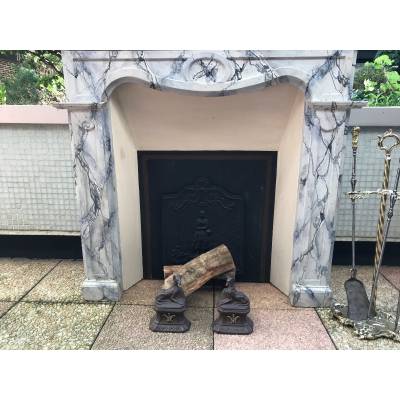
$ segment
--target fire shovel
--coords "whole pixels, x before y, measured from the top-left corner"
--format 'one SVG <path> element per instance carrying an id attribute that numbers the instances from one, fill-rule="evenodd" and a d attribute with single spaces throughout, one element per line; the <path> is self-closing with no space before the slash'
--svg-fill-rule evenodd
<path id="1" fill-rule="evenodd" d="M 348 305 L 347 316 L 350 320 L 357 321 L 366 320 L 368 316 L 368 311 L 370 305 L 364 284 L 356 277 L 357 273 L 357 270 L 355 262 L 355 198 L 351 196 L 352 208 L 352 261 L 351 276 L 344 284 L 346 292 Z M 355 191 L 356 183 L 356 163 L 358 142 L 360 131 L 360 127 L 354 127 L 352 131 L 352 150 L 353 156 L 352 165 L 351 188 L 353 193 Z"/>

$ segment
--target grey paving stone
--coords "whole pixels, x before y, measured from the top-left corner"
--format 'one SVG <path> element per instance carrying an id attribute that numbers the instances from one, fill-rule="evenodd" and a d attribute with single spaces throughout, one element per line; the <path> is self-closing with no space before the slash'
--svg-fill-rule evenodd
<path id="1" fill-rule="evenodd" d="M 190 308 L 185 314 L 192 324 L 190 330 L 184 333 L 156 333 L 149 330 L 149 322 L 154 313 L 153 309 L 149 306 L 127 305 L 121 305 L 117 304 L 114 309 L 94 344 L 93 349 L 134 349 L 169 350 L 174 349 L 191 350 L 212 349 L 213 343 L 213 336 L 211 326 L 213 319 L 213 308 Z"/>
<path id="2" fill-rule="evenodd" d="M 59 261 L 54 259 L 48 260 L 40 260 L 1 258 L 0 261 L 0 301 L 18 301 L 23 296 L 49 272 Z"/>
<path id="3" fill-rule="evenodd" d="M 0 317 L 4 315 L 11 307 L 11 306 L 16 303 L 13 302 L 0 302 Z"/>
<path id="4" fill-rule="evenodd" d="M 84 275 L 83 262 L 82 260 L 64 260 L 59 264 L 22 300 L 25 301 L 39 301 L 62 302 L 83 302 L 85 301 L 81 295 L 81 285 L 85 277 Z"/>
<path id="5" fill-rule="evenodd" d="M 112 305 L 106 304 L 68 304 L 46 303 L 28 303 L 20 302 L 0 319 L 0 349 L 89 349 L 112 309 Z"/>
<path id="6" fill-rule="evenodd" d="M 400 267 L 391 266 L 389 267 L 383 267 L 382 270 L 382 275 L 398 289 L 400 289 Z"/>
<path id="7" fill-rule="evenodd" d="M 254 326 L 254 330 L 252 334 L 248 335 L 236 335 L 214 334 L 214 348 L 217 350 L 271 350 L 275 349 L 288 350 L 331 350 L 335 349 L 333 344 L 323 325 L 314 310 L 308 309 L 298 309 L 292 308 L 291 310 L 263 309 L 253 309 L 248 316 L 253 320 Z"/>
<path id="8" fill-rule="evenodd" d="M 273 309 L 277 310 L 284 309 L 293 309 L 289 302 L 288 297 L 279 290 L 272 285 L 268 283 L 241 283 L 239 282 L 235 284 L 237 289 L 245 293 L 249 297 L 251 309 Z M 215 302 L 216 304 L 221 295 L 222 289 L 215 292 Z"/>

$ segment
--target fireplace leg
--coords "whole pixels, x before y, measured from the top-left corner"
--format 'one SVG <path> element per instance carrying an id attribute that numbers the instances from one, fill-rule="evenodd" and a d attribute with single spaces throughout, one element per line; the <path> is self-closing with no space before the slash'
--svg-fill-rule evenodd
<path id="1" fill-rule="evenodd" d="M 293 285 L 289 295 L 290 302 L 293 306 L 300 307 L 330 307 L 332 302 L 332 290 L 330 286 L 303 285 L 299 284 Z"/>
<path id="2" fill-rule="evenodd" d="M 118 301 L 121 296 L 121 288 L 117 281 L 111 280 L 92 280 L 86 279 L 82 285 L 81 292 L 84 299 L 90 301 L 99 301 L 104 299 L 112 301 Z"/>

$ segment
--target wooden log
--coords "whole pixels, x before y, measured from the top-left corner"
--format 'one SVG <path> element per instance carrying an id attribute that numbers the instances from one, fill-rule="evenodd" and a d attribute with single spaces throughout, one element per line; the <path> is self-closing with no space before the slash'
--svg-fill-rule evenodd
<path id="1" fill-rule="evenodd" d="M 164 279 L 168 278 L 171 275 L 177 270 L 177 268 L 181 266 L 182 265 L 173 265 L 169 266 L 165 266 L 163 267 Z"/>
<path id="2" fill-rule="evenodd" d="M 168 266 L 167 270 L 169 271 L 173 270 L 172 274 L 165 279 L 163 287 L 165 289 L 172 287 L 174 283 L 173 278 L 173 274 L 179 274 L 181 277 L 181 286 L 184 292 L 185 296 L 187 296 L 203 286 L 209 280 L 219 275 L 229 272 L 234 272 L 236 268 L 232 257 L 228 249 L 225 245 L 220 245 L 214 249 L 204 253 L 183 265 L 177 266 Z"/>
<path id="3" fill-rule="evenodd" d="M 178 267 L 182 266 L 180 265 L 171 265 L 169 266 L 164 266 L 163 269 L 164 279 L 168 278 L 170 276 L 176 271 L 178 270 Z M 219 277 L 225 279 L 229 277 L 235 278 L 235 269 L 228 271 Z"/>

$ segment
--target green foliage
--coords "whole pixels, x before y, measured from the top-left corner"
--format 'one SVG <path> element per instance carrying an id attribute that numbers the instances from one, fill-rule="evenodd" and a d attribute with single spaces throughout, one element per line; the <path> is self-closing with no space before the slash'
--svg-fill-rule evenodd
<path id="1" fill-rule="evenodd" d="M 377 69 L 373 63 L 367 62 L 355 73 L 353 86 L 354 90 L 362 90 L 364 86 L 364 80 L 370 80 L 379 83 L 384 83 L 386 80 L 384 71 L 381 69 Z"/>
<path id="2" fill-rule="evenodd" d="M 64 97 L 64 81 L 62 71 L 61 51 L 46 50 L 32 51 L 0 51 L 0 55 L 20 60 L 13 78 L 0 80 L 0 103 L 13 104 L 44 104 L 52 102 L 62 101 Z M 5 92 L 2 96 L 1 83 Z"/>
<path id="3" fill-rule="evenodd" d="M 6 104 L 6 90 L 4 84 L 0 82 L 0 105 Z"/>
<path id="4" fill-rule="evenodd" d="M 360 69 L 356 71 L 353 86 L 353 100 L 367 100 L 369 106 L 400 106 L 400 74 L 396 69 L 397 67 L 387 53 L 376 57 L 373 62 L 366 62 Z"/>
<path id="5" fill-rule="evenodd" d="M 400 73 L 400 50 L 381 50 L 377 52 L 376 56 L 380 56 L 384 54 L 389 56 L 390 59 L 393 60 L 394 64 L 396 70 Z"/>
<path id="6" fill-rule="evenodd" d="M 5 79 L 3 81 L 6 93 L 6 104 L 38 104 L 40 99 L 39 92 L 37 87 L 38 83 L 38 77 L 35 71 L 23 67 L 19 67 L 13 78 Z"/>

